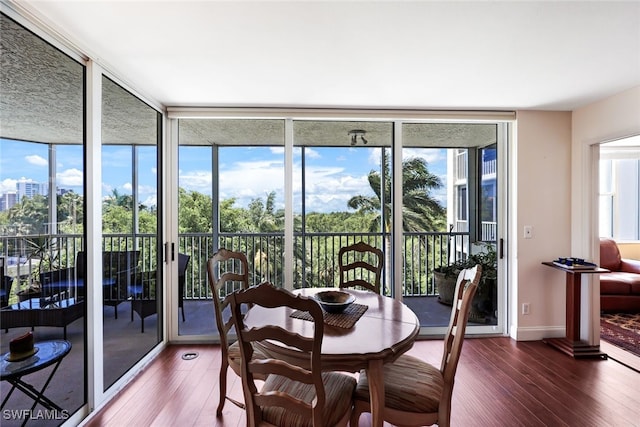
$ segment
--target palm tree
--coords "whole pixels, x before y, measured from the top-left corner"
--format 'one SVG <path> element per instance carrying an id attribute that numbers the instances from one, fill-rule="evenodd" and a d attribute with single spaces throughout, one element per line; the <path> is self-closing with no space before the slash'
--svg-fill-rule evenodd
<path id="1" fill-rule="evenodd" d="M 259 198 L 253 199 L 249 204 L 249 215 L 251 224 L 257 232 L 270 234 L 282 232 L 284 225 L 284 210 L 276 210 L 276 195 L 275 191 L 271 191 L 267 196 L 265 201 Z M 261 239 L 254 243 L 253 248 L 247 248 L 248 252 L 253 252 L 254 272 L 258 270 L 262 281 L 267 280 L 273 281 L 277 274 L 281 276 L 283 267 L 280 258 L 274 255 L 282 252 L 283 248 L 275 246 L 280 246 L 274 243 L 274 247 L 269 247 L 269 238 Z"/>
<path id="2" fill-rule="evenodd" d="M 419 158 L 410 158 L 403 161 L 402 178 L 403 193 L 402 198 L 403 228 L 404 232 L 412 232 L 438 229 L 444 227 L 446 211 L 444 207 L 432 196 L 431 192 L 442 187 L 443 183 L 438 176 L 429 172 L 426 160 Z M 373 169 L 368 175 L 368 181 L 375 196 L 355 196 L 348 201 L 348 206 L 363 213 L 376 213 L 369 225 L 369 232 L 384 232 L 385 246 L 385 266 L 390 266 L 390 241 L 392 209 L 391 200 L 391 191 L 392 185 L 388 156 L 384 156 L 383 175 Z M 389 268 L 385 268 L 385 283 L 390 283 Z"/>

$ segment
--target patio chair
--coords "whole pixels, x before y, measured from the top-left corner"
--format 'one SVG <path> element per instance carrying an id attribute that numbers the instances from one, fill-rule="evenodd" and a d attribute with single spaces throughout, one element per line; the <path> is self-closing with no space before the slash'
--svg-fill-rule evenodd
<path id="1" fill-rule="evenodd" d="M 178 308 L 181 309 L 183 322 L 185 321 L 184 306 L 184 295 L 186 276 L 186 272 L 188 264 L 190 260 L 190 256 L 185 254 L 179 253 L 178 256 Z"/>
<path id="2" fill-rule="evenodd" d="M 118 305 L 130 298 L 129 288 L 132 284 L 131 280 L 137 269 L 140 256 L 140 251 L 106 251 L 102 253 L 103 261 L 103 302 L 105 306 L 114 306 L 114 317 L 118 319 Z"/>
<path id="3" fill-rule="evenodd" d="M 358 242 L 347 246 L 341 247 L 338 254 L 340 279 L 339 288 L 362 288 L 380 294 L 381 290 L 381 278 L 384 260 L 383 252 L 379 249 L 367 244 L 363 242 Z"/>
<path id="4" fill-rule="evenodd" d="M 230 251 L 223 248 L 217 251 L 207 263 L 207 272 L 208 280 L 213 299 L 216 323 L 219 333 L 222 358 L 219 377 L 220 397 L 216 415 L 221 417 L 226 399 L 230 401 L 240 408 L 245 408 L 244 404 L 228 396 L 226 392 L 228 366 L 239 376 L 241 376 L 241 360 L 239 344 L 237 341 L 230 345 L 229 331 L 233 326 L 233 320 L 230 315 L 230 311 L 225 317 L 225 311 L 229 304 L 227 296 L 235 291 L 249 288 L 248 269 L 248 263 L 246 257 L 243 253 Z M 264 354 L 257 350 L 253 353 L 255 358 L 263 358 Z"/>
<path id="5" fill-rule="evenodd" d="M 131 299 L 131 320 L 134 320 L 133 312 L 137 313 L 141 320 L 141 332 L 144 333 L 144 322 L 145 318 L 158 313 L 157 290 L 157 282 L 158 284 L 157 271 L 152 271 L 134 272 L 129 280 L 128 293 Z M 184 290 L 186 269 L 191 256 L 183 254 L 178 254 L 178 308 L 182 308 L 182 315 L 183 321 L 185 320 L 183 304 L 183 298 Z"/>
<path id="6" fill-rule="evenodd" d="M 133 312 L 137 313 L 141 320 L 141 333 L 144 333 L 144 324 L 145 318 L 158 312 L 157 289 L 157 270 L 149 271 L 137 272 L 132 275 L 128 289 L 128 293 L 131 298 L 131 321 L 134 320 Z"/>
<path id="7" fill-rule="evenodd" d="M 474 267 L 461 271 L 458 277 L 449 326 L 444 339 L 444 350 L 441 364 L 439 369 L 413 356 L 401 355 L 395 362 L 384 365 L 384 380 L 385 402 L 383 413 L 384 420 L 394 425 L 411 426 L 420 426 L 437 424 L 441 427 L 450 426 L 451 402 L 455 376 L 464 338 L 465 331 L 473 297 L 477 289 L 482 269 L 479 264 Z M 357 427 L 361 412 L 370 412 L 369 389 L 366 371 L 361 371 L 354 395 L 354 408 L 351 419 L 351 425 Z"/>
<path id="8" fill-rule="evenodd" d="M 8 302 L 14 278 L 10 276 L 5 276 L 1 276 L 2 281 L 0 289 L 0 307 L 4 307 L 8 306 Z"/>
<path id="9" fill-rule="evenodd" d="M 314 299 L 293 294 L 269 283 L 263 283 L 257 286 L 233 293 L 229 296 L 232 314 L 239 340 L 242 359 L 242 382 L 246 405 L 247 426 L 269 425 L 285 427 L 312 426 L 346 426 L 351 412 L 352 398 L 356 381 L 353 376 L 337 372 L 322 372 L 321 352 L 324 330 L 323 310 Z M 243 314 L 249 308 L 258 306 L 268 308 L 287 307 L 307 313 L 313 320 L 313 330 L 308 337 L 269 325 L 245 327 Z M 253 358 L 256 344 L 268 340 L 283 342 L 294 351 L 300 351 L 309 362 L 301 366 L 279 358 L 267 358 L 257 361 Z M 266 378 L 260 391 L 255 382 L 257 376 Z"/>

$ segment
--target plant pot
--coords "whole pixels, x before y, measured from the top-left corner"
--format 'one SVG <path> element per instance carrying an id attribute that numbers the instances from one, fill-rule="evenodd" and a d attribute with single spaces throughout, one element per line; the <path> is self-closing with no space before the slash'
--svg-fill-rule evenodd
<path id="1" fill-rule="evenodd" d="M 434 271 L 434 282 L 438 292 L 438 301 L 443 304 L 449 305 L 453 305 L 453 300 L 457 279 L 457 275 L 454 277 L 447 277 L 443 272 Z"/>
<path id="2" fill-rule="evenodd" d="M 27 301 L 28 300 L 34 298 L 38 298 L 41 296 L 41 292 L 39 286 L 37 287 L 31 286 L 28 288 L 17 292 L 16 295 L 18 298 L 19 302 Z"/>
<path id="3" fill-rule="evenodd" d="M 495 311 L 497 307 L 496 288 L 496 280 L 488 280 L 483 285 L 476 293 L 473 298 L 470 310 L 469 321 L 474 323 L 487 324 L 496 324 L 497 320 L 495 316 Z"/>

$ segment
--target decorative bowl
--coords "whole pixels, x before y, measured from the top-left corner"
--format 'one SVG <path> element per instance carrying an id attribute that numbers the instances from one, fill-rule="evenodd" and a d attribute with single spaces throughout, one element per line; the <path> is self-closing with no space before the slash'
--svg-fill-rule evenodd
<path id="1" fill-rule="evenodd" d="M 314 295 L 314 297 L 317 301 L 327 313 L 341 313 L 350 305 L 355 301 L 355 296 L 347 292 L 336 290 L 332 290 L 328 291 L 321 291 Z"/>

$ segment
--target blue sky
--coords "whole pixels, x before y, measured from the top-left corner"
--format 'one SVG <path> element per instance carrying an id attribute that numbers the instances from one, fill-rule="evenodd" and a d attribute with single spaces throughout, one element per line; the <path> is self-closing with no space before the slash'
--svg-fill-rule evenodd
<path id="1" fill-rule="evenodd" d="M 347 210 L 347 201 L 356 194 L 372 195 L 367 179 L 368 172 L 379 167 L 380 149 L 359 147 L 336 148 L 330 147 L 306 148 L 305 168 L 306 172 L 306 211 L 326 212 Z M 244 207 L 255 198 L 265 199 L 268 193 L 275 190 L 278 208 L 284 207 L 284 153 L 282 147 L 223 147 L 220 151 L 220 188 L 221 198 L 237 197 L 236 207 Z M 48 145 L 0 139 L 0 194 L 15 190 L 16 182 L 22 178 L 41 183 L 48 181 Z M 186 189 L 210 195 L 212 178 L 211 151 L 209 147 L 181 147 L 179 153 L 179 185 Z M 104 146 L 103 151 L 103 197 L 110 196 L 115 188 L 120 194 L 132 194 L 132 173 L 131 148 L 127 146 Z M 56 175 L 59 187 L 82 193 L 83 164 L 81 147 L 76 145 L 60 146 L 56 150 Z M 155 165 L 155 147 L 140 147 L 138 154 L 138 174 L 140 199 L 143 204 L 155 205 L 157 171 Z M 405 149 L 404 157 L 418 156 L 426 159 L 431 172 L 439 175 L 446 185 L 446 150 L 434 149 Z M 294 195 L 295 211 L 300 212 L 302 183 L 301 176 L 301 149 L 295 148 L 294 153 Z M 446 200 L 446 186 L 434 195 L 445 204 Z"/>
<path id="2" fill-rule="evenodd" d="M 305 182 L 306 210 L 318 212 L 345 211 L 350 198 L 356 195 L 373 195 L 367 180 L 368 173 L 373 169 L 379 170 L 380 164 L 380 149 L 355 147 L 344 148 L 326 147 L 308 147 L 305 151 Z M 264 200 L 271 191 L 276 191 L 278 208 L 284 207 L 284 150 L 280 147 L 225 147 L 220 149 L 220 192 L 223 199 L 231 197 L 237 197 L 236 206 L 246 206 L 252 199 L 259 198 Z M 179 158 L 180 187 L 211 195 L 210 189 L 212 178 L 210 152 L 209 147 L 180 147 Z M 430 171 L 440 176 L 446 185 L 446 151 L 438 149 L 406 149 L 404 155 L 424 157 L 428 161 Z M 302 184 L 301 169 L 301 150 L 297 147 L 294 151 L 294 197 L 295 211 L 300 213 Z M 446 186 L 436 194 L 444 205 L 446 201 Z"/>

